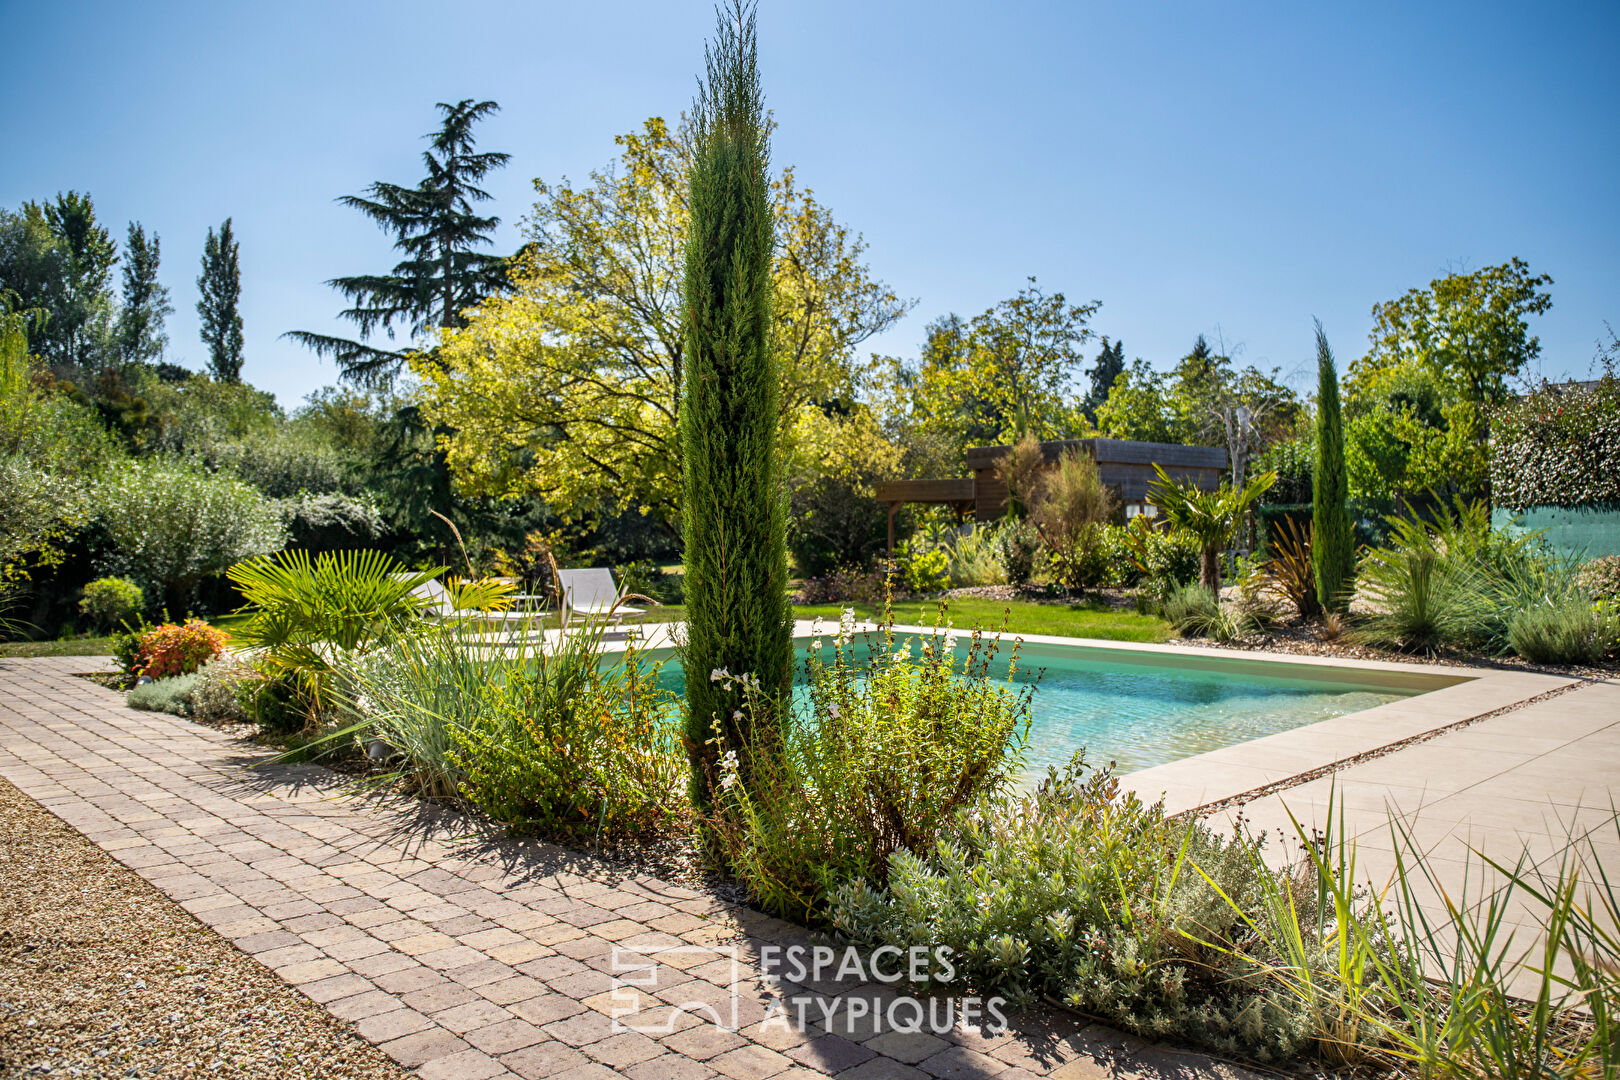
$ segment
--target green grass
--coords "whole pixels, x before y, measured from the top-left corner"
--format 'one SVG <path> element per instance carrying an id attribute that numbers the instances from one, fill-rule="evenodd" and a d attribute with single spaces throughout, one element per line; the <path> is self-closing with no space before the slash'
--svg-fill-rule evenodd
<path id="1" fill-rule="evenodd" d="M 1157 643 L 1171 637 L 1169 625 L 1162 619 L 1085 602 L 1064 604 L 958 599 L 950 602 L 949 617 L 956 628 L 969 630 L 976 626 L 1001 630 L 1005 619 L 1007 631 L 1018 633 Z M 844 607 L 853 606 L 859 619 L 875 622 L 881 615 L 881 608 L 872 604 L 800 606 L 793 608 L 795 619 L 808 620 L 819 616 L 825 622 L 835 625 Z M 938 612 L 938 601 L 897 601 L 892 612 L 898 625 L 934 625 Z M 683 606 L 671 605 L 647 609 L 644 614 L 625 617 L 624 626 L 679 621 L 686 617 Z M 538 626 L 550 629 L 557 625 L 553 613 L 540 617 Z M 492 623 L 491 630 L 510 624 Z"/>
<path id="2" fill-rule="evenodd" d="M 105 656 L 111 654 L 111 637 L 89 637 L 63 640 L 0 643 L 0 658 L 26 658 L 76 656 Z"/>
<path id="3" fill-rule="evenodd" d="M 1168 624 L 1159 618 L 1088 603 L 1048 604 L 1023 601 L 1000 601 L 960 598 L 950 602 L 948 612 L 953 626 L 965 630 L 978 626 L 989 630 L 1006 628 L 1009 632 L 1139 642 L 1163 642 L 1170 636 Z M 938 619 L 938 601 L 906 601 L 893 604 L 894 621 L 903 625 L 933 625 Z M 875 620 L 881 616 L 881 608 L 874 605 L 832 605 L 794 608 L 797 619 L 820 618 L 835 625 L 844 607 L 853 606 L 859 619 Z"/>

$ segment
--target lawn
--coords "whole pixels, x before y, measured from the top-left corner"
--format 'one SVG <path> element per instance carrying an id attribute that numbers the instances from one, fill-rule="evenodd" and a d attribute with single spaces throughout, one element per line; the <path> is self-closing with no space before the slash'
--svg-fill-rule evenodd
<path id="1" fill-rule="evenodd" d="M 0 643 L 0 658 L 26 658 L 76 656 L 103 656 L 111 654 L 111 637 L 88 637 L 61 640 Z"/>
<path id="2" fill-rule="evenodd" d="M 963 630 L 978 627 L 1001 629 L 1004 623 L 1009 632 L 1140 642 L 1162 642 L 1169 638 L 1169 626 L 1160 618 L 1083 602 L 1068 604 L 1051 604 L 1022 601 L 998 601 L 962 598 L 949 602 L 948 616 L 954 626 Z M 894 621 L 904 625 L 932 625 L 938 621 L 938 601 L 896 601 L 893 606 Z M 795 616 L 800 619 L 820 618 L 835 625 L 844 607 L 853 606 L 859 619 L 875 620 L 881 616 L 881 608 L 875 605 L 832 605 L 794 608 Z"/>
<path id="3" fill-rule="evenodd" d="M 949 617 L 956 628 L 969 630 L 976 626 L 1000 630 L 1004 621 L 1009 632 L 1139 642 L 1162 642 L 1169 637 L 1168 626 L 1162 619 L 1088 603 L 1063 604 L 957 599 L 949 604 Z M 111 637 L 98 637 L 53 641 L 0 643 L 0 657 L 97 656 L 110 654 Z M 834 625 L 845 606 L 853 606 L 859 619 L 877 621 L 882 610 L 874 605 L 855 604 L 794 607 L 795 618 L 807 620 L 818 617 Z M 938 601 L 896 601 L 892 612 L 897 623 L 908 625 L 933 625 L 938 617 Z M 685 619 L 684 606 L 671 605 L 651 608 L 643 614 L 627 617 L 625 623 L 660 623 Z M 210 621 L 227 630 L 242 617 L 227 615 Z M 542 617 L 541 626 L 555 627 L 555 616 Z"/>

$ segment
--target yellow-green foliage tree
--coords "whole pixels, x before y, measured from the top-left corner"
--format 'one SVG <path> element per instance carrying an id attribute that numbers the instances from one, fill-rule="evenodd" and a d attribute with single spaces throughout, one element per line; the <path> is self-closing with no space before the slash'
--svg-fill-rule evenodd
<path id="1" fill-rule="evenodd" d="M 1027 431 L 1044 440 L 1083 434 L 1088 425 L 1075 395 L 1075 380 L 1083 366 L 1082 345 L 1093 335 L 1087 324 L 1101 303 L 1069 304 L 1063 293 L 1045 293 L 1032 278 L 1022 291 L 965 322 L 953 314 L 930 323 L 921 357 L 913 366 L 896 365 L 894 403 L 899 425 L 945 442 L 957 466 L 967 447 L 1014 441 Z"/>
<path id="2" fill-rule="evenodd" d="M 530 246 L 514 267 L 511 293 L 490 298 L 465 313 L 467 326 L 445 331 L 435 355 L 415 357 L 411 367 L 423 379 L 423 411 L 450 430 L 443 447 L 460 486 L 471 493 L 497 495 L 537 492 L 565 514 L 586 515 L 607 503 L 632 504 L 673 522 L 680 503 L 681 471 L 676 431 L 684 356 L 681 304 L 682 258 L 689 222 L 686 188 L 693 133 L 653 117 L 640 132 L 618 136 L 618 166 L 593 172 L 585 185 L 535 183 L 539 199 L 526 223 Z M 772 268 L 772 346 L 781 360 L 784 446 L 791 451 L 792 428 L 806 405 L 854 397 L 869 371 L 854 355 L 859 344 L 897 321 L 911 306 L 870 273 L 864 261 L 866 246 L 785 169 L 771 179 L 771 201 L 777 242 Z"/>
<path id="3" fill-rule="evenodd" d="M 1487 488 L 1489 469 L 1489 410 L 1511 398 L 1508 382 L 1540 354 L 1540 340 L 1529 332 L 1528 318 L 1551 307 L 1550 276 L 1532 274 L 1526 261 L 1516 259 L 1471 273 L 1450 273 L 1395 300 L 1374 305 L 1369 353 L 1351 365 L 1345 382 L 1347 451 L 1352 497 L 1377 503 L 1415 496 L 1425 491 L 1479 492 Z"/>

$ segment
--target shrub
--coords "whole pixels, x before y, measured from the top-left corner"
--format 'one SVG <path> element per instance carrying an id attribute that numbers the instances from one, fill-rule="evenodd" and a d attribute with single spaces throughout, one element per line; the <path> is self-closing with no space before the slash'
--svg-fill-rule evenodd
<path id="1" fill-rule="evenodd" d="M 1019 587 L 1027 586 L 1033 578 L 1040 549 L 1039 536 L 1034 527 L 1027 522 L 1019 519 L 1007 519 L 999 531 L 1009 583 Z"/>
<path id="2" fill-rule="evenodd" d="M 1612 506 L 1620 503 L 1620 380 L 1610 371 L 1592 387 L 1562 387 L 1546 385 L 1502 408 L 1492 417 L 1490 477 L 1492 497 L 1502 507 L 1521 510 L 1540 505 L 1569 506 Z"/>
<path id="3" fill-rule="evenodd" d="M 1088 455 L 1071 450 L 1063 453 L 1056 467 L 1042 473 L 1029 507 L 1029 517 L 1049 555 L 1059 583 L 1071 591 L 1102 585 L 1107 575 L 1107 564 L 1100 556 L 1097 533 L 1116 508 L 1116 501 L 1112 493 L 1101 481 L 1096 464 Z"/>
<path id="4" fill-rule="evenodd" d="M 948 572 L 951 585 L 958 587 L 971 587 L 1006 584 L 1009 579 L 1006 555 L 998 527 L 992 524 L 978 524 L 970 533 L 957 537 L 948 547 Z"/>
<path id="5" fill-rule="evenodd" d="M 192 696 L 200 680 L 200 676 L 193 673 L 159 678 L 149 683 L 137 685 L 126 694 L 126 703 L 129 707 L 142 710 L 164 712 L 183 717 L 189 716 Z"/>
<path id="6" fill-rule="evenodd" d="M 615 662 L 602 653 L 602 628 L 571 633 L 549 651 L 523 646 L 487 654 L 473 628 L 448 622 L 394 640 L 386 647 L 344 660 L 349 705 L 360 721 L 333 738 L 345 742 L 378 740 L 403 759 L 399 775 L 412 789 L 434 796 L 463 798 L 511 831 L 613 838 L 665 830 L 684 818 L 687 765 L 676 725 L 675 698 L 656 686 L 657 665 L 648 666 L 633 648 Z"/>
<path id="7" fill-rule="evenodd" d="M 843 569 L 822 577 L 803 580 L 794 603 L 807 606 L 840 603 L 879 604 L 883 602 L 888 586 L 888 575 L 882 570 L 865 571 L 856 569 Z"/>
<path id="8" fill-rule="evenodd" d="M 110 543 L 113 563 L 134 579 L 153 588 L 171 610 L 182 610 L 198 584 L 211 575 L 221 573 L 238 561 L 280 549 L 285 538 L 280 507 L 245 482 L 230 476 L 209 474 L 182 463 L 160 459 L 128 459 L 108 471 L 94 491 L 98 520 Z"/>
<path id="9" fill-rule="evenodd" d="M 1399 545 L 1371 550 L 1363 559 L 1358 572 L 1359 591 L 1375 608 L 1355 635 L 1362 642 L 1409 651 L 1432 652 L 1443 646 L 1461 646 L 1477 639 L 1478 618 L 1482 605 L 1477 571 L 1465 563 L 1451 561 L 1427 548 Z"/>
<path id="10" fill-rule="evenodd" d="M 799 574 L 805 576 L 824 576 L 841 567 L 866 565 L 885 545 L 887 533 L 887 516 L 885 508 L 873 498 L 871 486 L 860 477 L 818 476 L 793 483 L 790 495 L 790 514 L 787 543 Z"/>
<path id="11" fill-rule="evenodd" d="M 950 586 L 948 550 L 940 546 L 926 544 L 915 537 L 905 543 L 900 553 L 901 580 L 906 590 L 912 593 L 925 594 L 937 593 Z"/>
<path id="12" fill-rule="evenodd" d="M 190 717 L 201 723 L 220 725 L 252 722 L 254 718 L 252 706 L 261 681 L 251 667 L 227 655 L 221 655 L 203 664 L 196 674 L 197 681 L 189 695 Z"/>
<path id="13" fill-rule="evenodd" d="M 126 578 L 108 577 L 92 581 L 84 586 L 83 595 L 78 605 L 81 612 L 96 629 L 111 631 L 138 617 L 144 606 L 144 595 L 139 586 Z"/>
<path id="14" fill-rule="evenodd" d="M 1324 609 L 1318 598 L 1317 576 L 1312 554 L 1312 526 L 1308 523 L 1302 527 L 1294 517 L 1280 518 L 1271 542 L 1271 555 L 1259 566 L 1261 589 L 1287 601 L 1301 618 L 1310 618 Z"/>
<path id="15" fill-rule="evenodd" d="M 804 665 L 807 694 L 772 742 L 735 746 L 715 731 L 717 771 L 708 781 L 717 798 L 706 820 L 715 851 L 765 910 L 803 922 L 818 922 L 832 893 L 854 879 L 884 882 L 894 853 L 930 850 L 955 811 L 1010 785 L 1029 724 L 1032 685 L 1018 691 L 988 674 L 1000 644 L 975 632 L 965 653 L 958 657 L 953 633 L 934 633 L 921 640 L 895 641 L 890 630 L 876 636 L 869 658 L 861 662 L 852 646 L 853 615 L 847 612 L 829 656 L 817 634 Z M 748 676 L 717 671 L 714 681 L 737 684 L 748 709 L 765 707 Z M 1017 671 L 1016 647 L 1008 669 Z"/>
<path id="16" fill-rule="evenodd" d="M 860 945 L 948 947 L 956 972 L 948 991 L 1004 995 L 1015 1009 L 1046 995 L 1145 1038 L 1182 1040 L 1267 1060 L 1284 1060 L 1311 1043 L 1311 1015 L 1280 985 L 1257 976 L 1247 952 L 1228 953 L 1207 943 L 1247 943 L 1261 878 L 1271 872 L 1249 861 L 1244 845 L 1225 842 L 1200 825 L 1169 820 L 1160 805 L 1145 805 L 1105 768 L 1085 777 L 1082 757 L 1062 773 L 1053 769 L 1034 793 L 1009 794 L 955 817 L 931 845 L 894 855 L 885 880 L 875 878 L 844 884 L 833 893 L 830 920 L 836 929 Z"/>
<path id="17" fill-rule="evenodd" d="M 662 604 L 681 604 L 684 599 L 684 574 L 666 573 L 654 560 L 641 560 L 624 565 L 615 571 L 622 592 L 644 596 Z"/>
<path id="18" fill-rule="evenodd" d="M 1605 600 L 1620 597 L 1620 555 L 1610 555 L 1596 558 L 1588 561 L 1581 566 L 1577 576 L 1578 585 L 1588 597 L 1594 600 Z"/>
<path id="19" fill-rule="evenodd" d="M 1539 603 L 1515 612 L 1508 623 L 1507 636 L 1513 650 L 1522 657 L 1533 662 L 1551 664 L 1593 664 L 1599 662 L 1615 645 L 1620 629 L 1606 607 L 1598 606 L 1580 597 L 1571 596 L 1547 603 Z"/>
<path id="20" fill-rule="evenodd" d="M 376 502 L 370 498 L 335 493 L 313 494 L 301 492 L 283 501 L 287 522 L 289 547 L 318 551 L 367 548 L 376 545 L 386 530 Z"/>
<path id="21" fill-rule="evenodd" d="M 1179 635 L 1185 637 L 1208 637 L 1223 643 L 1237 640 L 1247 635 L 1253 627 L 1253 615 L 1221 603 L 1217 595 L 1199 584 L 1187 584 L 1173 589 L 1160 604 L 1160 613 Z"/>
<path id="22" fill-rule="evenodd" d="M 1138 515 L 1131 519 L 1118 535 L 1124 552 L 1151 597 L 1162 599 L 1181 586 L 1195 580 L 1199 576 L 1201 548 L 1195 536 L 1183 530 L 1156 526 L 1154 520 L 1145 515 Z"/>
<path id="23" fill-rule="evenodd" d="M 330 705 L 330 681 L 336 656 L 366 649 L 420 614 L 428 601 L 412 592 L 437 577 L 443 570 L 408 571 L 379 551 L 322 552 L 312 559 L 307 552 L 296 550 L 237 563 L 227 573 L 245 598 L 249 618 L 237 632 L 243 646 L 259 651 L 255 663 L 267 676 L 291 678 L 310 707 L 312 720 Z"/>
<path id="24" fill-rule="evenodd" d="M 134 675 L 145 675 L 157 680 L 195 672 L 205 663 L 220 654 L 228 638 L 224 632 L 199 619 L 192 618 L 181 624 L 170 623 L 144 629 L 138 634 L 128 671 Z"/>

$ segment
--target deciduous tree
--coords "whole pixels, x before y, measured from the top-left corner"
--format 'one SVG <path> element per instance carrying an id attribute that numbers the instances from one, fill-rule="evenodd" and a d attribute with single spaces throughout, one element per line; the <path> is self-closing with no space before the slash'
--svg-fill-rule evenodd
<path id="1" fill-rule="evenodd" d="M 209 228 L 201 261 L 202 271 L 197 280 L 200 297 L 197 306 L 202 340 L 208 352 L 208 369 L 215 379 L 224 382 L 240 382 L 244 346 L 243 323 L 239 310 L 240 290 L 239 244 L 234 238 L 231 218 L 226 218 L 218 233 Z"/>
<path id="2" fill-rule="evenodd" d="M 174 311 L 169 301 L 169 290 L 157 280 L 160 258 L 160 240 L 155 232 L 149 240 L 140 222 L 130 222 L 122 270 L 122 301 L 117 318 L 116 335 L 120 355 L 125 363 L 154 363 L 161 357 L 167 344 L 163 320 Z"/>
<path id="3" fill-rule="evenodd" d="M 677 428 L 686 355 L 681 309 L 681 260 L 690 224 L 685 178 L 693 160 L 694 129 L 688 124 L 674 131 L 655 117 L 640 132 L 618 137 L 618 165 L 591 174 L 589 184 L 536 182 L 539 199 L 527 223 L 528 247 L 513 268 L 510 293 L 491 297 L 467 312 L 467 326 L 443 332 L 436 355 L 414 359 L 413 370 L 425 383 L 424 411 L 447 430 L 445 452 L 463 490 L 491 495 L 537 492 L 558 509 L 578 517 L 633 504 L 675 527 L 682 483 Z M 864 265 L 865 242 L 839 223 L 786 168 L 770 182 L 776 248 L 772 266 L 772 350 L 781 358 L 783 443 L 789 449 L 803 408 L 852 399 L 871 373 L 854 355 L 860 343 L 896 322 L 910 307 Z"/>

